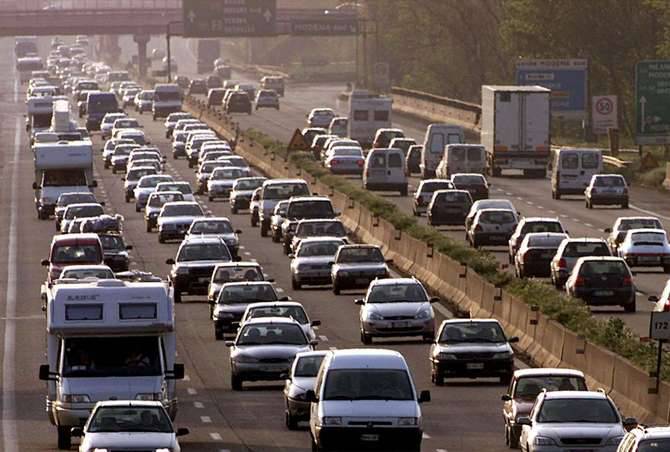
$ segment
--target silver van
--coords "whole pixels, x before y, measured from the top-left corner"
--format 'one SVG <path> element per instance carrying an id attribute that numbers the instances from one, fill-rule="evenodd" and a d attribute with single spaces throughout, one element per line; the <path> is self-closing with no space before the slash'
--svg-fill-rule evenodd
<path id="1" fill-rule="evenodd" d="M 555 152 L 552 164 L 552 177 L 551 181 L 552 195 L 552 199 L 560 199 L 562 195 L 583 195 L 586 188 L 589 184 L 593 175 L 603 173 L 603 164 L 602 151 L 598 149 L 568 148 L 562 148 Z"/>
<path id="2" fill-rule="evenodd" d="M 448 144 L 455 144 L 464 143 L 465 140 L 463 127 L 446 124 L 430 124 L 427 129 L 424 139 L 420 165 L 421 174 L 422 178 L 434 177 L 437 167 L 443 156 L 445 148 Z"/>
<path id="3" fill-rule="evenodd" d="M 424 390 L 418 395 L 406 361 L 399 352 L 383 349 L 344 349 L 334 351 L 326 356 L 317 375 L 314 390 L 307 391 L 305 398 L 311 403 L 309 425 L 313 451 L 332 450 L 358 450 L 362 448 L 373 447 L 378 450 L 420 450 L 423 432 L 422 423 L 421 403 L 430 401 L 430 392 Z"/>
<path id="4" fill-rule="evenodd" d="M 401 196 L 407 196 L 408 190 L 408 181 L 405 171 L 405 157 L 402 150 L 393 148 L 379 148 L 370 150 L 366 158 L 363 174 L 363 187 L 368 190 L 389 191 L 399 191 Z"/>
<path id="5" fill-rule="evenodd" d="M 454 174 L 459 173 L 472 173 L 485 174 L 486 166 L 486 158 L 484 146 L 476 144 L 450 144 L 445 147 L 443 157 L 437 168 L 436 172 L 437 178 L 448 179 Z"/>

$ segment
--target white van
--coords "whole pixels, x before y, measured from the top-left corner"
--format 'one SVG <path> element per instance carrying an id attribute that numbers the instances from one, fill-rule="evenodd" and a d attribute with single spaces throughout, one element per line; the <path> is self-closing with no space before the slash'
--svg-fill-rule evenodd
<path id="1" fill-rule="evenodd" d="M 370 150 L 366 158 L 363 174 L 363 187 L 367 190 L 390 191 L 399 191 L 402 196 L 407 196 L 408 188 L 408 180 L 405 171 L 405 157 L 402 150 L 393 148 L 378 148 Z"/>
<path id="2" fill-rule="evenodd" d="M 160 117 L 167 117 L 170 113 L 179 112 L 182 108 L 182 97 L 181 90 L 177 84 L 156 84 L 154 88 L 154 96 L 152 109 L 153 119 L 155 120 Z"/>
<path id="3" fill-rule="evenodd" d="M 445 147 L 443 157 L 436 170 L 436 177 L 444 179 L 449 179 L 453 174 L 460 173 L 471 173 L 484 174 L 486 169 L 486 163 L 485 146 L 476 144 L 450 144 Z"/>
<path id="4" fill-rule="evenodd" d="M 603 173 L 603 162 L 602 151 L 598 149 L 570 148 L 562 148 L 555 152 L 552 164 L 552 176 L 551 183 L 553 199 L 560 199 L 562 195 L 582 195 L 589 184 L 593 175 Z"/>
<path id="5" fill-rule="evenodd" d="M 336 135 L 343 138 L 347 137 L 348 127 L 348 117 L 339 116 L 333 118 L 330 123 L 328 130 L 328 134 Z"/>
<path id="6" fill-rule="evenodd" d="M 314 389 L 306 391 L 306 398 L 310 403 L 310 418 L 309 422 L 312 450 L 358 450 L 363 446 L 373 446 L 377 449 L 420 450 L 423 432 L 422 425 L 421 403 L 430 401 L 430 394 L 427 390 L 417 394 L 410 371 L 404 358 L 399 352 L 383 349 L 345 349 L 334 351 L 325 356 L 316 378 Z"/>
<path id="7" fill-rule="evenodd" d="M 460 144 L 465 142 L 464 132 L 463 127 L 446 124 L 429 124 L 425 135 L 421 157 L 420 167 L 422 178 L 430 178 L 435 176 L 436 169 L 444 154 L 445 148 L 448 144 Z"/>

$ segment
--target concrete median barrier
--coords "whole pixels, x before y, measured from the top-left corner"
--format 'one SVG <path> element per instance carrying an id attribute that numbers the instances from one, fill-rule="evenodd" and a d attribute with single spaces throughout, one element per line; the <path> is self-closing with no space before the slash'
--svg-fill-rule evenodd
<path id="1" fill-rule="evenodd" d="M 608 392 L 612 389 L 614 377 L 614 366 L 616 355 L 606 350 L 591 343 L 587 342 L 585 346 L 585 366 L 581 369 L 586 375 L 587 383 L 591 389 L 602 388 Z"/>
<path id="2" fill-rule="evenodd" d="M 653 423 L 656 419 L 656 413 L 654 412 L 656 407 L 655 400 L 657 396 L 647 392 L 650 385 L 650 379 L 648 373 L 636 367 L 630 361 L 615 355 L 614 362 L 613 383 L 611 395 L 622 412 L 629 416 L 635 417 L 639 421 L 645 423 Z"/>
<path id="3" fill-rule="evenodd" d="M 561 367 L 579 369 L 586 369 L 585 346 L 585 342 L 584 338 L 569 330 L 565 330 L 564 336 Z"/>

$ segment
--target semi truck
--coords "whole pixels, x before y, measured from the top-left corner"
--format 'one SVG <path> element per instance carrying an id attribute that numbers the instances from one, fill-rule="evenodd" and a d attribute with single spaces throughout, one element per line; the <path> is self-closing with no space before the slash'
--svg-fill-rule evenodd
<path id="1" fill-rule="evenodd" d="M 481 142 L 486 148 L 488 173 L 493 176 L 500 176 L 504 170 L 513 170 L 522 171 L 524 176 L 545 178 L 550 156 L 551 139 L 550 132 L 551 128 L 550 102 L 551 90 L 540 86 L 501 86 L 483 85 L 482 90 L 482 113 Z"/>
<path id="2" fill-rule="evenodd" d="M 214 61 L 220 57 L 220 42 L 215 39 L 198 39 L 196 53 L 197 61 L 197 73 L 199 74 L 210 73 L 214 71 Z"/>

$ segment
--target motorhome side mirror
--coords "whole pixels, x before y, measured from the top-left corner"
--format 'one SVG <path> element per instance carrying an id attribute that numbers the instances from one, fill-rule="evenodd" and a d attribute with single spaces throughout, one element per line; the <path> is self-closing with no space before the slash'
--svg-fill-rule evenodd
<path id="1" fill-rule="evenodd" d="M 230 341 L 225 341 L 225 346 L 227 347 L 231 347 L 235 345 L 234 341 L 228 340 Z"/>
<path id="2" fill-rule="evenodd" d="M 355 299 L 354 302 L 355 305 L 364 305 L 365 303 L 363 299 Z"/>
<path id="3" fill-rule="evenodd" d="M 430 391 L 426 390 L 424 390 L 420 392 L 420 393 L 418 402 L 421 403 L 430 402 L 431 400 L 431 395 Z"/>
<path id="4" fill-rule="evenodd" d="M 166 259 L 165 263 L 169 265 L 173 265 L 175 264 L 175 260 L 173 258 L 170 258 Z"/>
<path id="5" fill-rule="evenodd" d="M 91 184 L 91 187 L 98 187 L 98 183 L 97 180 L 93 180 Z"/>
<path id="6" fill-rule="evenodd" d="M 33 182 L 32 186 L 33 190 L 37 190 L 38 188 L 38 186 L 36 182 Z"/>
<path id="7" fill-rule="evenodd" d="M 610 228 L 605 228 L 603 231 L 606 233 L 611 233 L 612 231 L 612 229 Z"/>
<path id="8" fill-rule="evenodd" d="M 501 400 L 505 402 L 512 401 L 512 397 L 508 394 L 504 394 L 501 396 Z"/>
<path id="9" fill-rule="evenodd" d="M 184 436 L 190 434 L 190 430 L 187 428 L 178 428 L 176 435 L 177 437 Z"/>
<path id="10" fill-rule="evenodd" d="M 50 262 L 49 261 L 48 259 L 42 259 L 41 261 L 41 265 L 44 266 L 48 266 Z"/>
<path id="11" fill-rule="evenodd" d="M 321 326 L 321 321 L 319 320 L 314 320 L 312 321 L 311 322 L 311 326 L 314 327 Z"/>
<path id="12" fill-rule="evenodd" d="M 102 206 L 105 206 L 106 204 L 106 202 L 105 201 L 101 201 L 98 203 Z"/>
<path id="13" fill-rule="evenodd" d="M 517 336 L 513 336 L 508 339 L 508 343 L 517 343 L 519 342 L 519 338 Z"/>
<path id="14" fill-rule="evenodd" d="M 133 249 L 133 246 L 131 245 L 126 245 L 125 249 L 129 251 Z"/>
<path id="15" fill-rule="evenodd" d="M 50 378 L 50 368 L 48 364 L 44 364 L 46 365 L 40 365 L 39 370 L 39 379 L 42 380 L 49 380 Z"/>
<path id="16" fill-rule="evenodd" d="M 315 392 L 312 390 L 308 390 L 305 394 L 305 398 L 307 402 L 313 403 L 317 402 L 317 398 Z"/>
<path id="17" fill-rule="evenodd" d="M 185 375 L 185 368 L 183 364 L 174 364 L 173 371 L 173 379 L 177 380 L 181 380 L 184 379 Z"/>
<path id="18" fill-rule="evenodd" d="M 438 303 L 440 302 L 440 298 L 438 297 L 431 297 L 429 301 L 431 302 L 429 303 Z"/>
<path id="19" fill-rule="evenodd" d="M 73 427 L 72 429 L 71 427 L 70 433 L 72 437 L 80 437 L 84 436 L 84 433 L 82 428 L 80 427 Z"/>
<path id="20" fill-rule="evenodd" d="M 520 417 L 519 417 L 516 423 L 519 425 L 523 426 L 524 425 L 528 426 L 532 426 L 532 422 L 530 418 L 526 416 L 522 416 Z"/>

